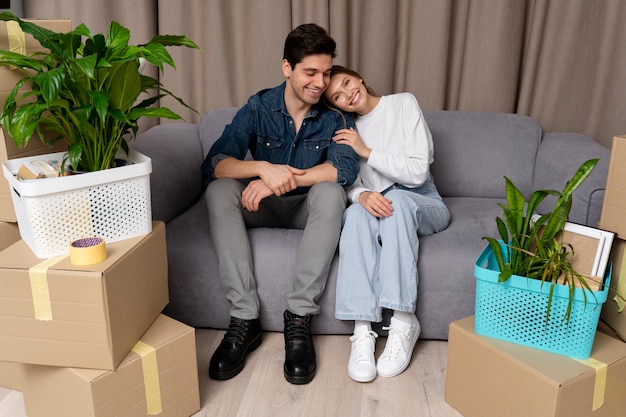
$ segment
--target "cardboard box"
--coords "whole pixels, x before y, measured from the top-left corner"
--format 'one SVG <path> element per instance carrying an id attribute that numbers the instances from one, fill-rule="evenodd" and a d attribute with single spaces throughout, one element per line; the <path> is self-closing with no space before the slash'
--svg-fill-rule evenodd
<path id="1" fill-rule="evenodd" d="M 0 361 L 0 386 L 17 390 L 22 391 L 24 385 L 23 364 L 3 361 Z M 10 223 L 0 222 L 0 251 L 20 240 L 19 230 L 16 223 Z"/>
<path id="2" fill-rule="evenodd" d="M 601 216 L 599 224 L 599 228 L 616 233 L 618 238 L 626 239 L 626 139 L 626 135 L 613 137 L 612 149 Z"/>
<path id="3" fill-rule="evenodd" d="M 626 298 L 626 240 L 616 239 L 613 243 L 610 259 L 612 263 L 612 274 L 611 289 L 607 300 L 602 309 L 601 319 L 613 329 L 622 339 L 626 340 L 626 301 L 618 297 L 615 292 L 619 293 L 622 297 Z"/>
<path id="4" fill-rule="evenodd" d="M 6 387 L 14 390 L 23 391 L 26 384 L 25 369 L 26 365 L 21 363 L 8 362 L 4 361 L 0 361 L 0 386 Z"/>
<path id="5" fill-rule="evenodd" d="M 155 415 L 162 417 L 187 417 L 200 410 L 196 349 L 194 329 L 162 314 L 142 337 L 139 343 L 122 362 L 117 370 L 111 371 L 31 365 L 26 366 L 27 385 L 24 391 L 25 406 L 29 417 L 105 417 L 120 416 L 137 417 Z"/>
<path id="6" fill-rule="evenodd" d="M 0 252 L 6 248 L 21 239 L 19 229 L 16 223 L 9 223 L 0 221 Z"/>
<path id="7" fill-rule="evenodd" d="M 65 143 L 59 142 L 52 148 L 42 143 L 38 137 L 34 137 L 24 149 L 16 146 L 12 138 L 0 128 L 0 164 L 9 159 L 63 151 L 67 148 Z M 0 66 L 0 112 L 3 107 L 10 91 L 24 75 L 21 71 L 4 66 Z M 11 222 L 16 221 L 12 200 L 8 184 L 4 176 L 0 175 L 0 221 Z M 71 21 L 67 19 L 50 20 L 44 19 L 25 19 L 46 28 L 59 32 L 67 32 L 71 30 Z M 22 32 L 25 49 L 25 53 L 39 52 L 44 51 L 40 44 L 30 35 Z M 6 22 L 0 22 L 0 50 L 10 50 L 7 26 Z"/>
<path id="8" fill-rule="evenodd" d="M 36 364 L 113 370 L 119 364 L 168 303 L 168 282 L 165 231 L 163 222 L 153 222 L 153 232 L 147 235 L 112 243 L 107 245 L 108 258 L 100 263 L 82 266 L 73 265 L 67 255 L 42 260 L 36 257 L 22 239 L 0 253 L 0 360 Z"/>
<path id="9" fill-rule="evenodd" d="M 601 332 L 596 335 L 591 359 L 581 361 L 539 350 L 478 335 L 474 331 L 474 316 L 450 324 L 445 401 L 466 417 L 613 417 L 623 415 L 626 405 L 626 344 Z"/>

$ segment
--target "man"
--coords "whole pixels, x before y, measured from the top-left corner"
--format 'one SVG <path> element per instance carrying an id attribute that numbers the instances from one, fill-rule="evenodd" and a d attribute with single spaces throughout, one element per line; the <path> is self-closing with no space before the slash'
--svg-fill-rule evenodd
<path id="1" fill-rule="evenodd" d="M 332 139 L 336 130 L 354 126 L 352 118 L 329 109 L 319 102 L 329 81 L 336 44 L 324 29 L 314 24 L 304 24 L 291 31 L 285 42 L 282 66 L 285 82 L 276 87 L 258 92 L 239 111 L 210 150 L 202 166 L 203 178 L 209 183 L 206 192 L 211 235 L 219 263 L 221 283 L 227 299 L 231 302 L 230 323 L 222 341 L 210 360 L 209 373 L 212 378 L 222 380 L 232 378 L 243 369 L 246 355 L 261 345 L 262 333 L 259 317 L 259 304 L 247 231 L 250 227 L 279 227 L 303 229 L 294 278 L 293 291 L 288 295 L 284 317 L 285 356 L 284 376 L 292 384 L 306 384 L 312 380 L 316 371 L 316 359 L 310 328 L 311 316 L 319 313 L 318 300 L 325 287 L 332 259 L 337 247 L 346 197 L 343 187 L 352 184 L 358 173 L 358 157 L 350 147 L 336 144 Z M 253 159 L 244 159 L 249 151 Z"/>

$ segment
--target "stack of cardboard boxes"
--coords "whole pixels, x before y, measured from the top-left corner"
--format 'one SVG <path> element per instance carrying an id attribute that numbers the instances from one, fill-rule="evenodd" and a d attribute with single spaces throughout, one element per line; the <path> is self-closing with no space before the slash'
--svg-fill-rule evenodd
<path id="1" fill-rule="evenodd" d="M 3 177 L 0 186 L 0 385 L 22 391 L 28 417 L 78 417 L 141 416 L 188 417 L 200 409 L 195 336 L 193 328 L 161 314 L 168 301 L 168 284 L 165 227 L 162 222 L 153 222 L 151 233 L 106 245 L 107 256 L 104 261 L 89 265 L 74 265 L 69 255 L 46 259 L 37 258 L 20 236 L 7 181 Z M 0 137 L 0 162 L 18 157 L 54 152 L 34 139 L 26 150 L 16 148 L 10 138 Z M 0 104 L 4 103 L 7 91 L 22 77 L 0 66 Z M 57 31 L 71 31 L 69 20 L 49 20 L 36 23 Z M 6 39 L 6 24 L 0 23 L 0 48 L 7 49 L 1 42 Z M 37 43 L 26 35 L 27 52 Z"/>
<path id="2" fill-rule="evenodd" d="M 600 328 L 605 330 L 597 333 L 590 359 L 580 360 L 479 335 L 474 332 L 474 316 L 450 324 L 445 401 L 466 417 L 589 417 L 613 417 L 626 415 L 626 313 L 624 301 L 609 290 L 609 298 L 602 308 Z M 602 213 L 598 228 L 615 233 L 611 255 L 612 267 L 611 288 L 626 296 L 626 265 L 625 261 L 626 231 L 626 135 L 614 138 Z"/>

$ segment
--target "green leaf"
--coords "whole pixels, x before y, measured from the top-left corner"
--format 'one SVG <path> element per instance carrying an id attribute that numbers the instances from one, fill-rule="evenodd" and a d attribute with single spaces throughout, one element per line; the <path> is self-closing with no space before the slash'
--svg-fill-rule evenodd
<path id="1" fill-rule="evenodd" d="M 121 25 L 116 21 L 112 21 L 109 26 L 109 33 L 106 39 L 106 45 L 110 48 L 114 50 L 127 47 L 130 37 L 130 31 L 125 27 Z"/>
<path id="2" fill-rule="evenodd" d="M 33 23 L 25 21 L 16 17 L 12 12 L 3 12 L 0 16 L 0 20 L 7 21 L 17 21 L 23 32 L 30 34 L 45 48 L 50 50 L 53 54 L 62 55 L 62 49 L 57 42 L 56 33 L 46 28 L 44 28 Z"/>
<path id="3" fill-rule="evenodd" d="M 28 56 L 13 52 L 9 51 L 2 50 L 0 53 L 0 65 L 7 65 L 12 66 L 18 68 L 24 68 L 31 69 L 35 71 L 43 71 L 46 66 L 44 61 Z"/>
<path id="4" fill-rule="evenodd" d="M 129 61 L 122 63 L 117 63 L 112 66 L 113 70 L 113 74 L 108 83 L 109 87 L 108 96 L 111 107 L 125 111 L 131 108 L 141 92 L 140 88 L 140 77 L 135 63 Z"/>
<path id="5" fill-rule="evenodd" d="M 82 58 L 77 59 L 75 62 L 78 67 L 90 78 L 95 78 L 95 70 L 97 63 L 97 54 L 93 54 Z"/>
<path id="6" fill-rule="evenodd" d="M 64 82 L 66 76 L 64 67 L 58 67 L 45 72 L 38 73 L 35 77 L 35 81 L 39 86 L 46 102 L 50 103 L 56 99 L 59 96 L 59 92 Z"/>
<path id="7" fill-rule="evenodd" d="M 108 111 L 109 101 L 107 95 L 102 91 L 91 91 L 90 94 L 91 100 L 102 124 L 104 124 Z"/>
<path id="8" fill-rule="evenodd" d="M 82 155 L 82 143 L 79 142 L 71 144 L 68 148 L 68 160 L 73 170 L 78 170 L 80 163 Z"/>
<path id="9" fill-rule="evenodd" d="M 179 120 L 183 118 L 169 109 L 164 107 L 159 108 L 136 108 L 132 110 L 129 114 L 129 118 L 136 121 L 139 117 L 158 118 L 166 118 L 168 119 Z"/>
<path id="10" fill-rule="evenodd" d="M 166 46 L 183 46 L 196 49 L 203 51 L 198 45 L 186 36 L 178 35 L 156 35 L 151 39 L 149 43 L 157 43 Z"/>
<path id="11" fill-rule="evenodd" d="M 144 48 L 145 52 L 144 56 L 148 62 L 154 65 L 159 67 L 162 72 L 163 70 L 163 63 L 167 64 L 174 68 L 175 68 L 175 64 L 171 56 L 164 46 L 160 44 L 154 43 L 148 43 Z"/>

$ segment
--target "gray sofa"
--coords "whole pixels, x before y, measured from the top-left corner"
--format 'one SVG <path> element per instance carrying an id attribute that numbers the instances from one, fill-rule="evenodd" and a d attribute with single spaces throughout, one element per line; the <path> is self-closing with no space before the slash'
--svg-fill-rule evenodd
<path id="1" fill-rule="evenodd" d="M 420 239 L 418 300 L 416 313 L 422 325 L 422 339 L 447 339 L 449 323 L 473 314 L 475 293 L 474 262 L 486 243 L 482 236 L 496 236 L 495 219 L 502 212 L 497 203 L 504 200 L 504 175 L 508 176 L 528 198 L 534 189 L 549 188 L 560 190 L 582 162 L 591 158 L 602 158 L 591 176 L 575 194 L 570 221 L 595 227 L 600 217 L 610 151 L 590 137 L 572 133 L 543 133 L 538 123 L 532 118 L 515 114 L 429 111 L 425 117 L 432 132 L 435 146 L 435 161 L 431 169 L 436 183 L 451 213 L 451 223 L 445 231 Z M 151 188 L 154 219 L 166 222 L 170 302 L 163 313 L 195 327 L 226 328 L 229 318 L 229 307 L 219 284 L 218 267 L 210 238 L 200 167 L 206 153 L 238 108 L 225 108 L 206 112 L 199 124 L 173 123 L 156 126 L 138 136 L 131 146 L 152 158 Z M 261 304 L 261 319 L 264 330 L 282 332 L 286 293 L 289 292 L 301 230 L 261 228 L 249 230 Z M 334 310 L 337 261 L 335 256 L 326 289 L 320 301 L 322 313 L 311 322 L 315 334 L 350 334 L 353 324 L 334 319 Z M 549 199 L 540 208 L 549 207 Z"/>

